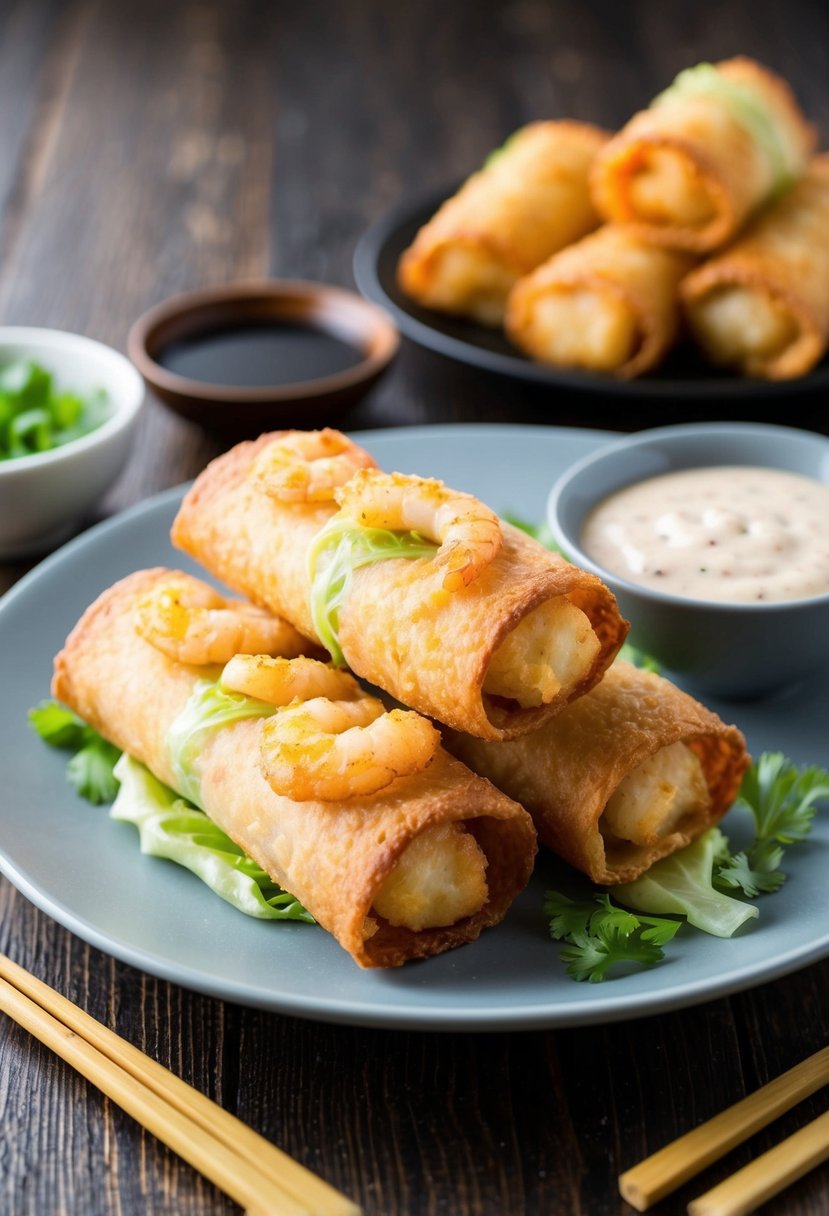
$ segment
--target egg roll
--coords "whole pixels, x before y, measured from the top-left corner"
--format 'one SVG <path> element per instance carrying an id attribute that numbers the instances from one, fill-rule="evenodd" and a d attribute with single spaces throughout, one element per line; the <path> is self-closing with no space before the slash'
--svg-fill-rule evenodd
<path id="1" fill-rule="evenodd" d="M 339 645 L 348 668 L 401 702 L 438 721 L 486 739 L 510 738 L 534 728 L 594 684 L 615 655 L 628 629 L 612 594 L 598 579 L 552 553 L 516 528 L 502 523 L 503 544 L 494 559 L 470 585 L 450 593 L 442 589 L 429 558 L 390 558 L 355 569 L 339 611 Z M 287 620 L 310 639 L 322 642 L 312 613 L 309 556 L 322 531 L 336 513 L 335 502 L 279 502 L 264 491 L 254 475 L 257 459 L 282 436 L 277 433 L 238 445 L 209 465 L 186 495 L 173 526 L 172 540 L 230 587 Z"/>
<path id="2" fill-rule="evenodd" d="M 145 765 L 158 779 L 195 802 L 282 887 L 291 892 L 363 967 L 390 967 L 435 954 L 476 938 L 483 928 L 498 923 L 528 879 L 535 854 L 535 832 L 525 811 L 440 748 L 421 771 L 398 777 L 373 794 L 330 800 L 295 800 L 276 793 L 264 776 L 261 747 L 269 717 L 248 717 L 191 731 L 186 749 L 177 747 L 194 698 L 205 685 L 205 671 L 170 658 L 138 632 L 139 611 L 148 594 L 168 583 L 171 571 L 156 569 L 134 573 L 102 594 L 83 616 L 55 661 L 53 694 L 118 747 Z M 178 583 L 198 582 L 179 572 L 173 572 Z"/>
<path id="3" fill-rule="evenodd" d="M 613 374 L 619 378 L 633 378 L 653 368 L 673 344 L 679 328 L 678 283 L 694 263 L 690 255 L 645 243 L 627 228 L 609 224 L 549 259 L 531 274 L 519 280 L 508 297 L 505 320 L 506 335 L 533 359 L 556 366 Z"/>
<path id="4" fill-rule="evenodd" d="M 517 131 L 431 218 L 399 260 L 398 277 L 401 290 L 426 307 L 469 317 L 486 325 L 500 325 L 506 296 L 513 283 L 552 254 L 596 227 L 600 220 L 589 198 L 588 175 L 592 160 L 609 136 L 594 126 L 572 121 L 537 121 Z"/>
<path id="5" fill-rule="evenodd" d="M 691 333 L 706 355 L 714 364 L 734 367 L 745 375 L 780 380 L 805 375 L 820 361 L 829 346 L 829 154 L 814 158 L 805 177 L 785 196 L 760 214 L 734 244 L 699 267 L 684 280 L 680 292 Z"/>
<path id="6" fill-rule="evenodd" d="M 598 210 L 609 221 L 632 225 L 637 235 L 651 242 L 702 253 L 716 249 L 733 237 L 754 210 L 786 191 L 802 174 L 816 145 L 816 131 L 806 120 L 786 82 L 750 58 L 739 57 L 714 64 L 701 64 L 680 73 L 671 86 L 654 100 L 649 108 L 636 114 L 599 152 L 591 174 L 592 197 Z"/>
<path id="7" fill-rule="evenodd" d="M 531 735 L 503 743 L 488 743 L 452 732 L 444 739 L 451 752 L 526 807 L 536 824 L 540 841 L 597 883 L 611 885 L 632 881 L 658 860 L 686 846 L 719 820 L 736 797 L 749 758 L 742 733 L 665 679 L 618 659 L 597 686 Z"/>

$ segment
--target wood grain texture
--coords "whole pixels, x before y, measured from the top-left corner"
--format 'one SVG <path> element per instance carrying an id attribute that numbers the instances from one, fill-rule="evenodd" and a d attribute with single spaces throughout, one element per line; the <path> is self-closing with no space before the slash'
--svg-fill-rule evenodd
<path id="1" fill-rule="evenodd" d="M 233 278 L 274 274 L 319 278 L 351 287 L 351 255 L 362 230 L 405 194 L 439 186 L 471 170 L 510 131 L 530 118 L 568 114 L 615 126 L 689 62 L 745 51 L 789 76 L 814 119 L 829 133 L 829 14 L 808 0 L 724 2 L 714 7 L 642 0 L 574 4 L 566 0 L 429 0 L 391 6 L 378 0 L 233 0 L 149 0 L 128 7 L 97 0 L 7 0 L 0 8 L 0 322 L 50 325 L 88 333 L 123 350 L 129 325 L 144 308 L 176 291 Z M 83 944 L 1 881 L 0 949 L 246 1121 L 362 1204 L 367 1216 L 621 1216 L 630 1210 L 616 1194 L 616 1174 L 829 1041 L 829 962 L 745 994 L 682 1012 L 608 1027 L 506 1035 L 431 1035 L 320 1025 L 234 1007 L 153 979 Z M 0 1211 L 16 1216 L 204 1216 L 237 1210 L 229 1201 L 5 1019 L 0 1024 Z M 470 420 L 548 422 L 625 428 L 655 420 L 613 402 L 555 394 L 476 373 L 406 344 L 388 377 L 345 420 L 350 427 Z M 126 472 L 94 514 L 100 518 L 194 475 L 219 448 L 218 442 L 149 402 Z M 826 1109 L 819 1093 L 660 1206 L 658 1216 L 680 1216 L 690 1198 Z M 763 1209 L 771 1216 L 823 1216 L 829 1208 L 829 1173 L 824 1166 Z M 801 408 L 800 422 L 825 430 L 823 404 Z M 0 588 L 9 587 L 27 566 L 0 566 Z"/>

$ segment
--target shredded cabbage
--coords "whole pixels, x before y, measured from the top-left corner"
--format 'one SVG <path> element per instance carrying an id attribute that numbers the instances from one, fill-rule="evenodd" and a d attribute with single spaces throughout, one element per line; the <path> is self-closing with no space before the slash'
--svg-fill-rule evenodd
<path id="1" fill-rule="evenodd" d="M 784 192 L 799 176 L 799 165 L 782 131 L 762 99 L 748 83 L 724 78 L 712 63 L 702 63 L 680 72 L 671 85 L 654 99 L 653 105 L 657 106 L 676 97 L 719 97 L 764 151 L 772 165 L 775 177 L 775 195 Z"/>
<path id="2" fill-rule="evenodd" d="M 297 920 L 314 923 L 314 919 L 293 896 L 284 891 L 203 812 L 192 806 L 155 778 L 146 767 L 125 753 L 118 759 L 114 772 L 121 785 L 109 814 L 114 820 L 132 823 L 139 831 L 141 851 L 148 855 L 168 859 L 192 871 L 216 894 L 247 915 L 262 919 Z"/>
<path id="3" fill-rule="evenodd" d="M 748 920 L 760 916 L 757 907 L 723 894 L 712 886 L 714 860 L 726 850 L 727 842 L 719 829 L 713 828 L 687 847 L 655 863 L 644 875 L 632 882 L 611 887 L 613 897 L 636 910 L 654 914 L 679 913 L 686 916 L 689 923 L 702 930 L 718 937 L 729 937 Z"/>
<path id="4" fill-rule="evenodd" d="M 240 720 L 270 716 L 276 712 L 275 707 L 271 704 L 224 690 L 215 681 L 200 680 L 196 684 L 187 704 L 171 725 L 167 734 L 168 751 L 177 786 L 188 800 L 197 806 L 201 805 L 200 783 L 196 769 L 202 737 L 206 731 Z"/>
<path id="5" fill-rule="evenodd" d="M 353 571 L 363 566 L 394 558 L 414 559 L 434 556 L 438 546 L 415 531 L 396 532 L 384 529 L 362 527 L 351 518 L 336 514 L 320 531 L 309 551 L 308 568 L 311 586 L 310 609 L 315 630 L 336 666 L 345 666 L 345 659 L 338 638 L 340 609 L 348 594 Z"/>

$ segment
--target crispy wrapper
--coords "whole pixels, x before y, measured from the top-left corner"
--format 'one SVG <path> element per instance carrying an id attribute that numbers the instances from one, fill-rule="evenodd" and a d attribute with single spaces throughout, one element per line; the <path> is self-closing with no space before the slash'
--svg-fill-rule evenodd
<path id="1" fill-rule="evenodd" d="M 600 213 L 609 221 L 633 225 L 637 235 L 651 242 L 702 253 L 716 249 L 732 238 L 753 211 L 800 177 L 816 145 L 816 133 L 801 112 L 786 82 L 754 61 L 741 57 L 714 64 L 721 86 L 699 91 L 682 90 L 683 75 L 646 110 L 635 115 L 598 155 L 591 176 L 592 197 Z M 699 65 L 713 77 L 710 65 Z"/>
<path id="2" fill-rule="evenodd" d="M 591 163 L 609 135 L 588 124 L 568 121 L 540 121 L 524 127 L 452 196 L 420 231 L 399 262 L 398 276 L 401 289 L 427 307 L 471 317 L 483 323 L 500 324 L 506 295 L 514 282 L 555 252 L 595 228 L 600 220 L 589 197 L 588 176 Z"/>
<path id="3" fill-rule="evenodd" d="M 597 883 L 612 885 L 632 881 L 658 860 L 685 846 L 717 822 L 735 799 L 749 759 L 742 734 L 667 680 L 618 660 L 595 688 L 533 734 L 511 742 L 493 744 L 455 734 L 446 736 L 446 744 L 456 756 L 527 807 L 533 818 L 542 842 Z M 679 742 L 685 743 L 699 758 L 710 798 L 709 808 L 683 817 L 674 830 L 653 844 L 640 845 L 605 834 L 600 817 L 619 783 L 657 751 Z"/>
<path id="4" fill-rule="evenodd" d="M 298 802 L 276 795 L 260 773 L 259 758 L 262 719 L 249 719 L 206 732 L 198 764 L 204 811 L 285 889 L 291 891 L 362 967 L 393 967 L 412 959 L 426 957 L 475 939 L 483 928 L 497 923 L 529 878 L 535 853 L 535 830 L 524 810 L 440 749 L 422 772 L 398 779 L 373 796 L 334 802 Z M 138 571 L 108 590 L 88 609 L 55 661 L 53 694 L 116 745 L 146 765 L 162 781 L 175 788 L 177 780 L 168 754 L 167 731 L 184 707 L 201 672 L 168 659 L 137 634 L 135 627 L 135 606 L 153 588 L 168 580 L 169 570 Z M 486 856 L 488 896 L 478 912 L 453 925 L 418 931 L 390 925 L 372 912 L 372 899 L 410 842 L 428 826 L 462 822 Z"/>
<path id="5" fill-rule="evenodd" d="M 517 283 L 508 298 L 505 321 L 507 336 L 534 359 L 554 365 L 610 373 L 622 378 L 632 378 L 653 368 L 673 344 L 679 327 L 678 284 L 694 263 L 689 255 L 646 243 L 625 227 L 608 225 L 557 254 Z"/>
<path id="6" fill-rule="evenodd" d="M 761 213 L 735 243 L 691 273 L 681 285 L 681 295 L 692 334 L 713 362 L 737 367 L 743 374 L 771 379 L 786 379 L 804 375 L 816 365 L 829 347 L 829 154 L 814 159 L 805 177 L 784 197 Z"/>
<path id="7" fill-rule="evenodd" d="M 550 552 L 522 532 L 504 524 L 504 545 L 492 564 L 468 587 L 453 593 L 436 592 L 434 579 L 427 576 L 428 560 L 390 559 L 355 570 L 351 590 L 341 610 L 339 640 L 348 666 L 360 676 L 416 710 L 443 723 L 487 739 L 511 738 L 535 728 L 600 679 L 628 632 L 611 592 L 596 578 Z M 278 432 L 235 447 L 208 466 L 185 497 L 173 527 L 172 540 L 233 589 L 285 618 L 311 639 L 318 640 L 310 614 L 307 557 L 313 539 L 335 510 L 333 505 L 281 504 L 270 497 L 248 476 L 255 455 L 280 436 Z M 563 596 L 585 613 L 600 643 L 590 667 L 576 683 L 564 686 L 548 704 L 529 707 L 483 692 L 488 669 L 499 646 L 535 608 Z"/>

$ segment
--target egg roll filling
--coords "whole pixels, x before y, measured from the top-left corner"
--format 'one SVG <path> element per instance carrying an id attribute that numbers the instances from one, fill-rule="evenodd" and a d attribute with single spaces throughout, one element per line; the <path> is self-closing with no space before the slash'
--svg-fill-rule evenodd
<path id="1" fill-rule="evenodd" d="M 554 289 L 539 293 L 525 321 L 522 344 L 553 364 L 607 372 L 615 370 L 632 360 L 642 344 L 643 337 L 636 315 L 623 295 L 611 284 L 596 280 L 588 284 L 556 284 Z"/>
<path id="2" fill-rule="evenodd" d="M 391 925 L 419 932 L 424 929 L 449 926 L 480 911 L 490 897 L 486 880 L 487 859 L 481 847 L 461 823 L 452 822 L 428 826 L 409 842 L 374 896 L 373 909 Z M 199 770 L 199 756 L 205 733 L 244 719 L 270 719 L 280 711 L 273 704 L 223 689 L 213 678 L 198 681 L 188 702 L 167 732 L 167 745 L 179 792 L 198 807 L 203 808 Z M 369 937 L 377 928 L 369 916 L 365 932 Z"/>
<path id="3" fill-rule="evenodd" d="M 523 709 L 551 703 L 563 687 L 570 688 L 576 685 L 590 669 L 600 649 L 600 642 L 586 614 L 563 595 L 544 602 L 523 618 L 501 643 L 492 656 L 483 684 L 483 693 L 516 701 Z"/>
<path id="4" fill-rule="evenodd" d="M 628 166 L 628 195 L 631 205 L 630 216 L 652 224 L 677 224 L 683 227 L 702 227 L 717 216 L 717 205 L 709 187 L 700 174 L 692 158 L 679 149 L 660 146 L 653 147 L 645 146 L 637 149 Z"/>
<path id="5" fill-rule="evenodd" d="M 752 371 L 755 361 L 765 364 L 781 355 L 799 335 L 799 328 L 790 310 L 776 300 L 773 294 L 761 286 L 734 283 L 719 286 L 686 304 L 689 322 L 696 337 L 712 361 L 718 364 L 743 366 Z"/>
<path id="6" fill-rule="evenodd" d="M 653 845 L 672 833 L 686 816 L 706 812 L 710 806 L 711 797 L 699 758 L 685 743 L 680 741 L 662 748 L 639 764 L 621 781 L 607 803 L 600 819 L 600 829 L 605 837 L 610 837 L 640 845 Z"/>
<path id="7" fill-rule="evenodd" d="M 520 273 L 499 259 L 482 246 L 456 243 L 445 247 L 435 255 L 434 275 L 429 285 L 429 307 L 469 316 L 485 325 L 496 326 L 501 323 L 506 298 Z"/>
<path id="8" fill-rule="evenodd" d="M 477 912 L 489 898 L 486 876 L 487 860 L 481 848 L 462 823 L 451 822 L 436 824 L 423 830 L 407 846 L 393 869 L 374 896 L 372 909 L 392 925 L 405 927 L 414 931 L 451 925 Z"/>

